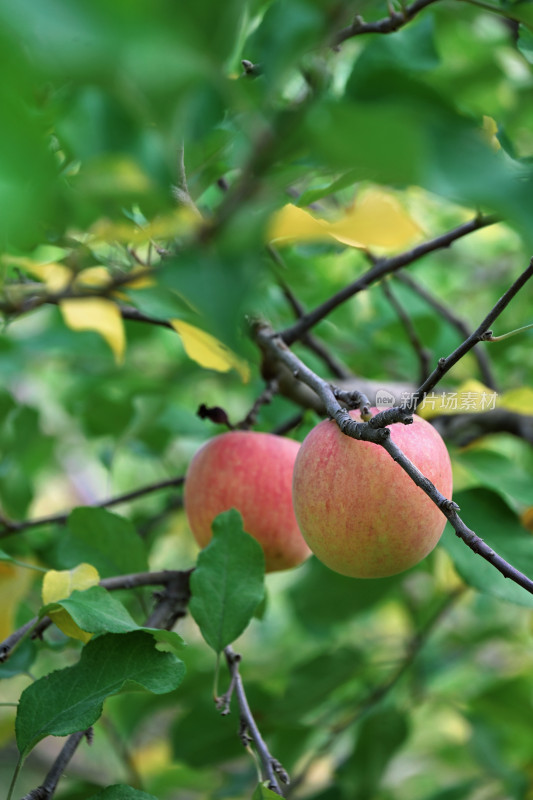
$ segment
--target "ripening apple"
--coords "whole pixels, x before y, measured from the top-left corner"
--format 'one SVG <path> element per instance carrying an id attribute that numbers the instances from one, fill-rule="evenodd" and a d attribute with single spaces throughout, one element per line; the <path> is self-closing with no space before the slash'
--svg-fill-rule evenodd
<path id="1" fill-rule="evenodd" d="M 200 448 L 191 461 L 186 476 L 184 490 L 184 504 L 190 527 L 198 544 L 203 548 L 209 543 L 212 535 L 211 525 L 216 515 L 233 507 L 243 516 L 244 530 L 255 538 L 264 550 L 266 571 L 283 570 L 298 565 L 311 554 L 301 534 L 293 511 L 291 489 L 294 463 L 300 446 L 298 442 L 267 433 L 236 431 L 216 436 Z"/>
<path id="2" fill-rule="evenodd" d="M 300 528 L 313 553 L 328 567 L 344 575 L 360 578 L 374 578 L 390 576 L 404 571 L 421 561 L 436 546 L 447 520 L 439 509 L 382 447 L 376 444 L 352 439 L 341 432 L 335 422 L 328 420 L 320 423 L 310 432 L 301 445 L 295 464 L 293 482 L 293 504 Z M 445 444 L 436 429 L 416 414 L 411 425 L 395 424 L 389 426 L 392 440 L 448 500 L 452 491 L 451 463 Z M 353 418 L 360 419 L 359 412 L 349 412 Z"/>

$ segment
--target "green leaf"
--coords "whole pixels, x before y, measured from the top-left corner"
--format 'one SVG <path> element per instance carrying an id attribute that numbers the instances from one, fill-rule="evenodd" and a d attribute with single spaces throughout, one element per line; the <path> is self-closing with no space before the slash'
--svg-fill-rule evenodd
<path id="1" fill-rule="evenodd" d="M 197 316 L 186 301 L 175 291 L 159 286 L 140 289 L 129 289 L 128 294 L 134 304 L 140 311 L 146 315 L 163 320 L 168 320 L 174 318 L 184 319 L 191 321 Z"/>
<path id="2" fill-rule="evenodd" d="M 533 34 L 531 31 L 521 27 L 519 31 L 518 48 L 526 60 L 531 64 L 533 64 Z"/>
<path id="3" fill-rule="evenodd" d="M 109 786 L 96 794 L 92 795 L 86 800 L 158 800 L 155 796 L 123 784 L 115 784 L 114 786 Z"/>
<path id="4" fill-rule="evenodd" d="M 370 180 L 387 184 L 407 185 L 421 183 L 423 179 L 422 168 L 429 156 L 426 136 L 410 111 L 394 103 L 379 103 L 356 106 L 352 103 L 328 101 L 313 105 L 307 115 L 300 136 L 310 145 L 314 156 L 324 160 L 331 167 L 344 170 L 349 169 L 356 171 L 359 180 Z"/>
<path id="5" fill-rule="evenodd" d="M 123 784 L 117 784 L 110 786 L 95 794 L 86 800 L 158 800 L 155 796 Z"/>
<path id="6" fill-rule="evenodd" d="M 357 680 L 363 661 L 363 656 L 360 650 L 350 647 L 335 649 L 331 647 L 327 653 L 322 653 L 293 667 L 283 696 L 274 707 L 273 715 L 276 720 L 290 720 L 294 721 L 306 715 L 310 708 L 314 710 L 324 703 L 331 704 L 333 693 L 343 685 Z"/>
<path id="7" fill-rule="evenodd" d="M 266 73 L 268 86 L 274 84 L 282 77 L 286 70 L 294 67 L 295 61 L 316 44 L 325 23 L 319 8 L 302 0 L 275 0 L 268 8 L 260 25 L 245 45 L 247 56 L 252 62 L 261 64 Z"/>
<path id="8" fill-rule="evenodd" d="M 356 744 L 353 752 L 340 771 L 340 778 L 342 783 L 349 787 L 351 796 L 365 798 L 374 797 L 387 765 L 395 753 L 403 744 L 408 736 L 409 730 L 406 715 L 394 708 L 384 708 L 375 711 L 365 718 L 359 730 Z"/>
<path id="9" fill-rule="evenodd" d="M 68 519 L 67 531 L 62 537 L 59 546 L 59 556 L 62 563 L 69 568 L 83 562 L 91 563 L 102 577 L 145 571 L 148 567 L 145 544 L 139 536 L 131 522 L 102 508 L 81 507 L 73 510 Z"/>
<path id="10" fill-rule="evenodd" d="M 110 396 L 105 390 L 94 387 L 89 395 L 84 398 L 84 402 L 79 413 L 85 428 L 90 436 L 103 436 L 110 435 L 117 438 L 126 431 L 134 416 L 134 405 L 131 397 L 118 397 Z"/>
<path id="11" fill-rule="evenodd" d="M 155 694 L 165 694 L 177 688 L 183 680 L 186 666 L 173 654 L 160 652 L 155 648 L 152 636 L 139 630 L 122 635 L 107 634 L 92 640 L 82 650 L 80 661 L 74 665 L 47 675 L 31 684 L 21 695 L 16 720 L 16 739 L 21 756 L 25 757 L 38 742 L 48 735 L 63 736 L 89 727 L 99 718 L 106 698 L 134 685 L 142 687 Z"/>
<path id="12" fill-rule="evenodd" d="M 40 615 L 44 615 L 60 607 L 66 610 L 79 627 L 84 631 L 98 635 L 107 633 L 120 634 L 136 631 L 144 631 L 152 634 L 157 641 L 166 643 L 176 650 L 181 649 L 184 644 L 182 637 L 175 632 L 139 626 L 131 616 L 123 604 L 112 595 L 103 586 L 95 586 L 83 591 L 75 590 L 68 598 L 41 608 Z"/>
<path id="13" fill-rule="evenodd" d="M 222 717 L 215 707 L 213 700 L 199 694 L 192 708 L 179 717 L 172 727 L 171 736 L 174 759 L 193 767 L 204 770 L 217 764 L 236 759 L 242 756 L 243 748 L 239 738 L 234 735 L 234 730 L 226 717 Z"/>
<path id="14" fill-rule="evenodd" d="M 197 567 L 191 577 L 191 599 L 189 608 L 206 641 L 217 653 L 240 636 L 251 620 L 264 595 L 264 555 L 261 547 L 250 535 L 244 532 L 241 514 L 233 509 L 219 515 L 213 522 L 213 537 L 210 543 L 199 555 Z"/>
<path id="15" fill-rule="evenodd" d="M 458 783 L 443 789 L 439 789 L 434 793 L 423 798 L 423 800 L 462 800 L 473 795 L 475 788 L 479 785 L 478 781 L 472 780 L 464 782 Z"/>
<path id="16" fill-rule="evenodd" d="M 280 795 L 276 792 L 272 791 L 268 786 L 263 783 L 259 783 L 256 788 L 252 796 L 252 800 L 272 800 L 279 799 Z"/>
<path id="17" fill-rule="evenodd" d="M 459 504 L 461 517 L 470 528 L 501 556 L 512 565 L 530 577 L 533 577 L 533 553 L 532 538 L 521 525 L 517 517 L 499 495 L 487 489 L 472 489 L 454 494 L 454 500 Z M 507 579 L 488 562 L 475 553 L 447 526 L 440 543 L 450 555 L 457 570 L 466 583 L 482 592 L 516 604 L 533 607 L 533 596 L 515 583 Z"/>
<path id="18" fill-rule="evenodd" d="M 502 496 L 512 508 L 516 508 L 518 503 L 527 506 L 533 506 L 533 483 L 530 476 L 518 465 L 505 455 L 486 449 L 479 449 L 467 449 L 458 453 L 456 457 L 457 462 L 471 472 L 475 477 L 479 479 L 482 485 L 488 487 Z"/>
<path id="19" fill-rule="evenodd" d="M 29 639 L 25 639 L 12 653 L 7 661 L 0 663 L 0 679 L 9 678 L 22 673 L 28 673 L 35 659 L 37 650 L 35 643 Z"/>
<path id="20" fill-rule="evenodd" d="M 423 74 L 438 67 L 439 63 L 439 57 L 434 40 L 434 20 L 429 14 L 421 17 L 412 24 L 401 29 L 393 36 L 387 36 L 375 37 L 364 50 L 361 56 L 357 59 L 355 67 L 351 77 L 348 91 L 352 90 L 354 81 L 366 81 L 367 77 L 378 71 L 389 67 L 401 69 L 407 72 L 419 72 Z"/>
<path id="21" fill-rule="evenodd" d="M 366 611 L 379 603 L 399 586 L 402 576 L 396 576 L 369 581 L 345 577 L 327 568 L 316 557 L 311 557 L 299 570 L 301 577 L 290 590 L 290 597 L 296 614 L 300 622 L 309 630 L 316 632 L 323 631 L 329 635 L 332 627 L 341 623 L 359 613 Z"/>

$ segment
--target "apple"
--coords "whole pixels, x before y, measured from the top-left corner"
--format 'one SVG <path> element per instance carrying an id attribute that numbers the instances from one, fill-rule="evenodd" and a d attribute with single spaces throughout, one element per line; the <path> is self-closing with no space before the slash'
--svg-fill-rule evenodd
<path id="1" fill-rule="evenodd" d="M 293 504 L 300 528 L 313 553 L 328 567 L 344 575 L 359 578 L 374 578 L 390 576 L 404 571 L 421 561 L 436 546 L 447 520 L 438 508 L 381 446 L 368 442 L 355 440 L 342 433 L 335 422 L 328 420 L 318 424 L 303 441 L 296 459 L 293 481 Z M 445 497 L 451 498 L 452 476 L 450 459 L 444 442 L 435 428 L 416 414 L 411 425 L 397 423 L 389 426 L 392 440 Z M 359 420 L 360 412 L 352 411 L 349 415 Z"/>
<path id="2" fill-rule="evenodd" d="M 271 434 L 245 431 L 235 431 L 216 436 L 205 444 L 194 456 L 187 471 L 184 488 L 184 504 L 190 527 L 201 549 L 208 544 L 212 535 L 211 527 L 213 520 L 219 513 L 234 508 L 241 512 L 245 530 L 262 545 L 267 571 L 283 570 L 298 565 L 310 555 L 310 551 L 300 532 L 293 510 L 291 489 L 294 463 L 300 446 L 298 442 Z"/>

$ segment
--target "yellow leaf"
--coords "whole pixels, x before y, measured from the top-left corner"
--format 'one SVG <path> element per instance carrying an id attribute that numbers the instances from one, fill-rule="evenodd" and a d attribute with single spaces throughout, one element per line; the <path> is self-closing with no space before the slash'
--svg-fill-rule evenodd
<path id="1" fill-rule="evenodd" d="M 426 419 L 445 414 L 470 413 L 477 413 L 490 410 L 499 405 L 497 393 L 479 381 L 470 379 L 462 383 L 456 390 L 430 394 L 418 408 L 418 413 Z"/>
<path id="2" fill-rule="evenodd" d="M 142 745 L 132 752 L 132 760 L 137 770 L 143 777 L 159 773 L 165 767 L 172 763 L 172 753 L 170 745 L 167 739 L 158 739 L 158 740 Z"/>
<path id="3" fill-rule="evenodd" d="M 128 289 L 138 289 L 149 288 L 155 286 L 156 282 L 154 278 L 147 275 L 139 275 L 139 277 L 134 277 L 137 273 L 142 273 L 145 267 L 139 266 L 134 268 L 130 273 L 132 277 L 131 281 L 128 281 L 127 286 Z"/>
<path id="4" fill-rule="evenodd" d="M 482 133 L 483 137 L 493 150 L 497 151 L 501 149 L 501 145 L 497 137 L 498 130 L 498 126 L 495 120 L 491 116 L 485 115 L 483 116 Z"/>
<path id="5" fill-rule="evenodd" d="M 2 257 L 3 263 L 10 265 L 17 266 L 34 276 L 45 284 L 47 289 L 52 292 L 58 292 L 63 290 L 70 283 L 73 274 L 71 270 L 64 265 L 56 262 L 41 263 L 30 258 L 7 255 Z"/>
<path id="6" fill-rule="evenodd" d="M 2 641 L 14 630 L 14 618 L 19 602 L 25 597 L 29 590 L 34 577 L 32 570 L 7 562 L 0 562 L 0 607 L 2 610 L 0 616 L 0 641 Z"/>
<path id="7" fill-rule="evenodd" d="M 498 405 L 509 410 L 528 415 L 533 415 L 533 389 L 529 387 L 521 387 L 504 393 L 500 396 Z"/>
<path id="8" fill-rule="evenodd" d="M 286 205 L 272 216 L 267 233 L 268 239 L 285 243 L 335 240 L 352 247 L 363 248 L 403 249 L 421 236 L 421 229 L 404 208 L 396 194 L 378 187 L 371 187 L 364 191 L 340 219 L 332 222 L 314 217 L 308 212 L 292 204 Z"/>
<path id="9" fill-rule="evenodd" d="M 98 584 L 100 580 L 99 572 L 90 564 L 83 563 L 70 570 L 57 571 L 50 570 L 44 575 L 42 590 L 42 602 L 46 605 L 68 598 L 74 590 L 82 591 Z M 83 631 L 72 619 L 66 610 L 62 609 L 50 612 L 49 616 L 59 629 L 68 636 L 86 642 L 90 639 L 92 634 Z"/>
<path id="10" fill-rule="evenodd" d="M 91 298 L 64 299 L 59 303 L 66 325 L 75 331 L 90 330 L 99 333 L 107 342 L 114 354 L 117 363 L 122 363 L 125 349 L 125 335 L 122 317 L 116 304 L 112 301 L 105 298 Z"/>
<path id="11" fill-rule="evenodd" d="M 169 321 L 181 338 L 187 355 L 203 367 L 212 369 L 221 372 L 226 372 L 233 368 L 238 372 L 244 382 L 249 381 L 250 371 L 248 364 L 234 353 L 216 338 L 202 330 L 182 320 L 175 319 Z"/>
<path id="12" fill-rule="evenodd" d="M 277 241 L 281 240 L 286 243 L 325 240 L 329 238 L 325 222 L 315 218 L 308 212 L 292 204 L 287 204 L 272 216 L 267 233 L 268 241 Z"/>
<path id="13" fill-rule="evenodd" d="M 533 532 L 533 507 L 529 507 L 523 511 L 520 517 L 522 525 L 529 531 Z"/>
<path id="14" fill-rule="evenodd" d="M 110 273 L 104 266 L 92 266 L 84 269 L 77 274 L 74 283 L 76 287 L 91 287 L 101 288 L 107 286 L 112 280 Z"/>
<path id="15" fill-rule="evenodd" d="M 202 221 L 200 215 L 194 209 L 187 206 L 182 206 L 167 214 L 156 218 L 145 225 L 141 226 L 129 221 L 112 221 L 108 219 L 100 219 L 92 227 L 90 231 L 92 240 L 104 241 L 109 243 L 118 242 L 135 246 L 155 240 L 168 239 L 194 232 Z"/>
<path id="16" fill-rule="evenodd" d="M 395 194 L 376 187 L 366 190 L 348 211 L 344 217 L 328 226 L 329 233 L 339 241 L 350 246 L 369 248 L 376 247 L 388 249 L 403 249 L 421 236 L 421 230 L 405 209 Z"/>

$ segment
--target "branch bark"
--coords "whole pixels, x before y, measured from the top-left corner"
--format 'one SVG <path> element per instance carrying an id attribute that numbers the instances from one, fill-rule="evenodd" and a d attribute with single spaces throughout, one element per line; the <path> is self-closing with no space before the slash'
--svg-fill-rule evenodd
<path id="1" fill-rule="evenodd" d="M 386 34 L 394 32 L 400 29 L 413 19 L 416 15 L 429 6 L 439 1 L 437 0 L 417 0 L 410 5 L 403 8 L 401 12 L 392 12 L 389 16 L 373 22 L 365 22 L 360 16 L 356 16 L 353 22 L 336 34 L 333 41 L 333 45 L 337 47 L 347 40 L 356 36 L 370 33 L 381 34 Z"/>
<path id="2" fill-rule="evenodd" d="M 280 783 L 289 784 L 289 776 L 278 761 L 271 755 L 252 714 L 247 698 L 239 668 L 241 656 L 229 646 L 223 650 L 231 677 L 230 686 L 223 698 L 220 706 L 222 713 L 228 713 L 231 696 L 234 692 L 238 703 L 240 719 L 240 733 L 241 739 L 247 748 L 252 741 L 259 758 L 270 789 L 281 796 L 284 796 Z"/>

